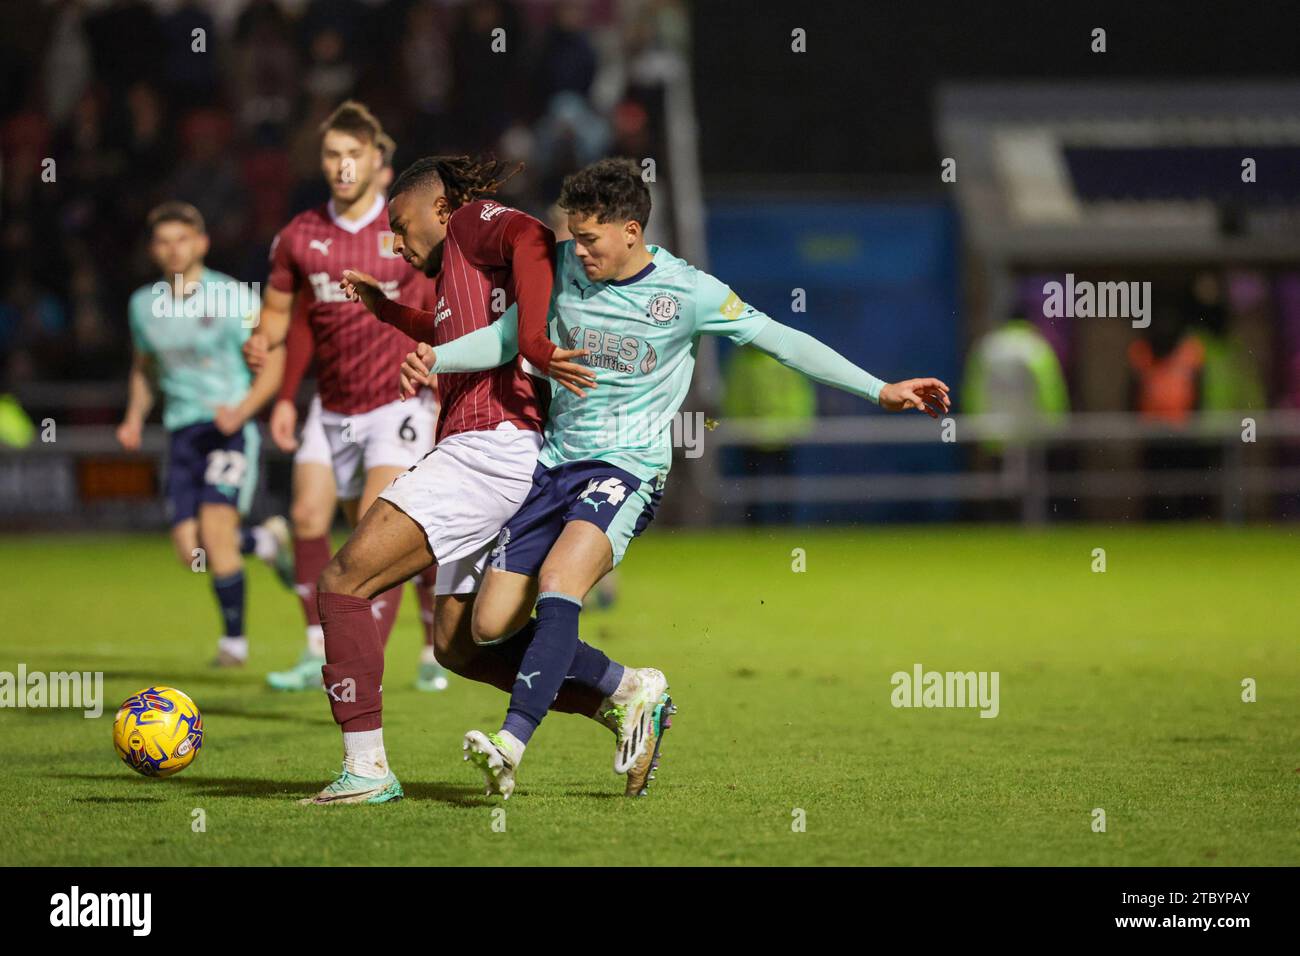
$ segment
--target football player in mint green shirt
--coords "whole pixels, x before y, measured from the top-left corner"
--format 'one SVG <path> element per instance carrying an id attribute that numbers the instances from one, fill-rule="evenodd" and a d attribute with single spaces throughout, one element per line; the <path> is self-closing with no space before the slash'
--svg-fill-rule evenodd
<path id="1" fill-rule="evenodd" d="M 856 394 L 891 410 L 918 409 L 936 418 L 949 409 L 948 386 L 932 377 L 886 384 L 805 333 L 783 325 L 749 305 L 722 282 L 659 247 L 646 245 L 643 232 L 650 213 L 650 194 L 634 163 L 606 159 L 567 178 L 560 199 L 573 240 L 557 244 L 556 278 L 549 317 L 551 339 L 559 345 L 551 361 L 552 374 L 566 387 L 555 391 L 532 489 L 501 534 L 474 609 L 473 637 L 480 644 L 503 640 L 526 626 L 535 604 L 537 617 L 501 732 L 488 735 L 473 730 L 465 736 L 464 749 L 485 774 L 489 789 L 508 796 L 525 746 L 571 670 L 578 637 L 578 617 L 588 591 L 621 560 L 631 540 L 651 522 L 671 465 L 671 423 L 688 392 L 700 335 L 723 335 L 738 345 L 751 345 L 815 380 Z M 643 792 L 672 705 L 663 673 L 644 668 L 622 672 L 609 703 L 620 726 L 615 771 L 628 773 L 628 794 Z M 518 347 L 517 315 L 509 311 L 499 322 L 434 350 L 422 344 L 402 369 L 408 394 L 431 373 L 479 370 L 513 359 Z M 573 360 L 592 370 L 574 384 L 563 372 Z"/>
<path id="2" fill-rule="evenodd" d="M 127 411 L 116 435 L 125 450 L 139 450 L 144 423 L 154 403 L 155 389 L 163 394 L 163 424 L 168 433 L 166 497 L 176 555 L 185 568 L 209 573 L 224 626 L 214 664 L 239 667 L 247 659 L 248 647 L 243 625 L 245 605 L 242 554 L 253 552 L 274 565 L 284 578 L 289 550 L 287 525 L 281 517 L 254 528 L 241 529 L 241 514 L 246 512 L 256 485 L 260 438 L 252 417 L 276 392 L 283 369 L 283 355 L 275 356 L 253 378 L 240 351 L 258 317 L 258 297 L 250 286 L 203 266 L 209 242 L 200 212 L 188 203 L 166 202 L 149 213 L 150 252 L 162 278 L 135 291 L 129 302 L 129 321 L 134 347 Z"/>

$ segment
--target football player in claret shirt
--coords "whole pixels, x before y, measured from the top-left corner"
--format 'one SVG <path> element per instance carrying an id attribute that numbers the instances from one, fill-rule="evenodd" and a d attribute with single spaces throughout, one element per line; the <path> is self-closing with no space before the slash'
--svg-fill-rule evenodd
<path id="1" fill-rule="evenodd" d="M 508 712 L 499 732 L 467 732 L 463 747 L 484 774 L 488 789 L 509 797 L 525 747 L 568 674 L 588 682 L 577 651 L 579 614 L 589 590 L 623 558 L 631 543 L 652 522 L 672 461 L 671 423 L 689 389 L 699 336 L 716 335 L 756 348 L 814 380 L 859 395 L 891 411 L 916 408 L 936 418 L 949 409 L 948 386 L 934 377 L 884 383 L 804 332 L 783 325 L 748 304 L 722 282 L 644 239 L 652 198 L 634 161 L 605 159 L 566 178 L 560 198 L 573 239 L 559 246 L 550 315 L 551 337 L 583 357 L 599 384 L 584 396 L 561 390 L 551 404 L 538 464 L 527 498 L 504 526 L 474 611 L 472 639 L 487 645 L 526 625 L 534 636 L 521 661 Z M 640 792 L 652 771 L 671 702 L 662 673 L 623 673 L 610 699 L 633 713 L 635 726 L 615 764 L 627 768 L 629 793 Z M 430 371 L 442 378 L 511 361 L 525 339 L 521 312 L 516 339 L 514 315 L 447 345 L 422 346 L 407 361 L 402 380 L 418 388 Z"/>
<path id="2" fill-rule="evenodd" d="M 296 586 L 307 623 L 307 644 L 295 666 L 267 675 L 271 686 L 280 690 L 320 689 L 325 655 L 315 589 L 317 579 L 330 558 L 329 531 L 338 504 L 352 525 L 395 476 L 418 461 L 433 445 L 437 406 L 432 392 L 426 389 L 414 402 L 398 403 L 393 392 L 393 361 L 412 345 L 403 333 L 380 322 L 338 288 L 344 266 L 362 267 L 374 273 L 384 296 L 419 305 L 431 284 L 393 249 L 382 190 L 392 173 L 385 163 L 396 147 L 365 105 L 350 100 L 340 105 L 321 127 L 321 163 L 332 196 L 327 204 L 302 212 L 280 231 L 271 246 L 271 265 L 259 327 L 245 351 L 254 366 L 271 350 L 284 352 L 285 372 L 269 422 L 272 439 L 282 450 L 294 452 L 291 518 L 293 527 Z M 447 684 L 432 649 L 432 572 L 418 583 L 427 640 L 420 666 L 421 687 L 434 690 Z M 373 603 L 382 640 L 387 640 L 399 608 L 404 581 L 398 581 Z M 317 389 L 298 440 L 296 392 L 313 357 L 317 368 Z"/>
<path id="3" fill-rule="evenodd" d="M 537 378 L 543 375 L 574 389 L 591 380 L 589 370 L 573 363 L 574 351 L 558 349 L 546 337 L 545 322 L 552 291 L 554 236 L 539 220 L 490 199 L 508 172 L 499 163 L 462 157 L 431 157 L 417 161 L 397 178 L 389 193 L 388 220 L 396 239 L 395 248 L 410 264 L 436 280 L 433 312 L 412 308 L 386 297 L 377 278 L 357 269 L 346 272 L 343 290 L 403 332 L 438 344 L 499 323 L 503 311 L 518 318 L 519 355 L 488 369 L 436 378 L 441 411 L 435 449 L 385 489 L 319 579 L 319 598 L 327 661 L 325 676 L 332 712 L 344 735 L 344 768 L 337 778 L 307 803 L 381 803 L 402 796 L 401 786 L 389 766 L 383 742 L 381 683 L 385 657 L 372 612 L 373 596 L 437 562 L 436 645 L 439 659 L 455 673 L 510 691 L 532 634 L 526 628 L 491 647 L 478 647 L 469 635 L 475 595 L 497 533 L 527 495 L 540 447 L 543 415 Z M 617 731 L 601 680 L 625 669 L 579 641 L 574 672 L 587 681 L 557 688 L 552 707 L 590 717 Z M 395 376 L 387 384 L 397 395 Z"/>
<path id="4" fill-rule="evenodd" d="M 149 213 L 150 254 L 162 275 L 161 281 L 140 287 L 129 300 L 129 321 L 134 347 L 127 411 L 115 434 L 126 451 L 139 450 L 143 425 L 153 405 L 156 386 L 164 398 L 163 423 L 169 435 L 165 488 L 175 554 L 185 569 L 207 571 L 221 612 L 223 629 L 213 665 L 224 667 L 242 666 L 248 657 L 248 641 L 244 631 L 245 585 L 241 554 L 253 553 L 272 564 L 287 553 L 289 542 L 283 518 L 270 519 L 259 527 L 240 528 L 257 484 L 259 432 L 251 417 L 273 396 L 280 371 L 278 360 L 263 367 L 254 381 L 240 352 L 257 315 L 257 299 L 250 286 L 204 266 L 208 240 L 200 212 L 188 203 L 166 202 Z"/>

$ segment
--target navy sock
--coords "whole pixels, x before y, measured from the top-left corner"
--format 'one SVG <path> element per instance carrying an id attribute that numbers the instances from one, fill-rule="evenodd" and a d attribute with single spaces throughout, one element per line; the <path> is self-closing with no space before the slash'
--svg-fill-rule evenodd
<path id="1" fill-rule="evenodd" d="M 606 697 L 610 696 L 619 688 L 624 672 L 624 667 L 597 649 L 580 641 L 566 677 L 585 686 L 596 689 Z"/>
<path id="2" fill-rule="evenodd" d="M 596 648 L 579 640 L 573 660 L 568 669 L 566 679 L 596 690 L 609 698 L 620 685 L 625 668 Z M 534 637 L 537 624 L 537 618 L 531 618 L 522 628 L 509 638 L 498 644 L 489 645 L 483 648 L 484 652 L 496 654 L 506 660 L 515 671 L 522 670 L 523 658 Z"/>
<path id="3" fill-rule="evenodd" d="M 213 588 L 219 604 L 222 616 L 225 636 L 234 637 L 244 636 L 244 621 L 245 589 L 244 574 L 242 570 L 221 578 L 213 578 Z"/>
<path id="4" fill-rule="evenodd" d="M 256 538 L 250 528 L 245 527 L 241 530 L 240 549 L 241 555 L 246 555 L 254 552 L 256 545 Z"/>
<path id="5" fill-rule="evenodd" d="M 578 622 L 582 604 L 577 598 L 554 592 L 543 592 L 536 603 L 537 617 L 532 639 L 523 656 L 512 692 L 510 704 L 502 730 L 507 731 L 523 743 L 527 743 L 559 691 L 572 662 L 578 643 Z"/>

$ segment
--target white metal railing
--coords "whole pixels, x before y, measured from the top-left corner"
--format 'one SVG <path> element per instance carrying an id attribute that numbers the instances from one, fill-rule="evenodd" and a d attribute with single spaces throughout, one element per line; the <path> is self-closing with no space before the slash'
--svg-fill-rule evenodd
<path id="1" fill-rule="evenodd" d="M 1205 495 L 1221 499 L 1223 515 L 1231 520 L 1243 514 L 1245 495 L 1300 492 L 1300 466 L 1250 461 L 1269 457 L 1249 451 L 1286 444 L 1300 451 L 1300 410 L 1198 414 L 1177 426 L 1143 419 L 1131 413 L 1077 413 L 1055 420 L 994 415 L 952 416 L 941 422 L 911 414 L 906 417 L 867 416 L 819 419 L 809 423 L 735 420 L 723 422 L 704 441 L 714 449 L 760 445 L 783 427 L 796 436 L 788 442 L 793 446 L 912 446 L 921 444 L 998 445 L 998 454 L 990 455 L 987 469 L 900 474 L 719 477 L 705 489 L 717 503 L 830 502 L 1020 501 L 1022 518 L 1031 523 L 1045 522 L 1051 497 L 1095 498 Z M 1217 446 L 1223 451 L 1221 466 L 1213 469 L 1087 468 L 1048 470 L 1047 451 L 1053 447 L 1153 444 Z"/>
<path id="2" fill-rule="evenodd" d="M 1144 420 L 1130 413 L 1075 413 L 1056 421 L 995 416 L 952 416 L 940 422 L 919 415 L 838 417 L 801 422 L 726 420 L 702 434 L 701 457 L 710 464 L 706 478 L 689 486 L 715 506 L 779 502 L 834 502 L 1019 501 L 1024 521 L 1046 521 L 1049 499 L 1062 496 L 1086 498 L 1208 495 L 1220 499 L 1226 517 L 1241 515 L 1246 495 L 1300 493 L 1300 410 L 1268 411 L 1192 415 L 1181 427 Z M 982 447 L 997 441 L 1001 446 L 977 468 L 964 459 L 953 471 L 851 475 L 723 476 L 719 467 L 721 450 L 770 443 L 774 424 L 793 437 L 784 441 L 791 446 L 861 446 L 879 448 L 881 460 L 888 460 L 888 447 L 942 444 Z M 25 449 L 0 448 L 0 476 L 17 467 L 87 458 L 127 456 L 117 444 L 113 426 L 58 426 L 54 442 L 36 441 Z M 1223 452 L 1218 466 L 1210 469 L 1153 469 L 1138 467 L 1133 450 L 1151 445 L 1218 447 Z M 1072 446 L 1097 449 L 1129 446 L 1128 460 L 1121 468 L 1111 461 L 1063 470 L 1046 466 L 1049 449 Z M 140 454 L 160 461 L 166 452 L 166 434 L 160 425 L 145 428 Z M 267 461 L 288 459 L 268 441 L 262 444 Z M 1294 449 L 1293 463 L 1275 460 L 1280 449 Z"/>

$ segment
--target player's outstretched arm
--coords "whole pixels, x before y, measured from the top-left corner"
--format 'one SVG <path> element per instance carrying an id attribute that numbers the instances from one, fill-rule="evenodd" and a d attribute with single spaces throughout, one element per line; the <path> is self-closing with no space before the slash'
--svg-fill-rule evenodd
<path id="1" fill-rule="evenodd" d="M 860 368 L 834 350 L 807 334 L 770 319 L 751 340 L 749 344 L 816 381 L 868 399 L 891 411 L 915 408 L 935 418 L 949 410 L 948 386 L 936 378 L 917 378 L 895 383 L 886 383 Z"/>
<path id="2" fill-rule="evenodd" d="M 432 385 L 433 374 L 445 372 L 471 372 L 491 369 L 514 359 L 517 354 L 517 310 L 512 306 L 499 320 L 438 347 L 436 351 L 425 342 L 418 343 L 414 351 L 407 354 L 399 373 L 399 398 L 403 400 L 414 395 L 421 385 Z"/>
<path id="3" fill-rule="evenodd" d="M 136 349 L 133 354 L 133 359 L 128 381 L 128 405 L 122 422 L 116 432 L 117 439 L 126 451 L 137 451 L 140 447 L 144 423 L 154 403 L 154 396 L 150 374 L 150 361 L 148 353 Z"/>
<path id="4" fill-rule="evenodd" d="M 512 360 L 518 355 L 518 307 L 513 305 L 499 320 L 434 349 L 423 342 L 414 352 L 408 354 L 401 370 L 401 394 L 403 398 L 413 394 L 416 385 L 427 384 L 430 374 L 482 371 L 493 368 Z M 588 367 L 572 360 L 590 354 L 584 349 L 571 350 L 556 348 L 550 358 L 548 376 L 581 397 L 586 397 L 582 388 L 595 388 L 594 372 Z"/>
<path id="5" fill-rule="evenodd" d="M 417 341 L 423 341 L 434 337 L 435 313 L 415 308 L 388 298 L 375 278 L 363 272 L 346 269 L 339 285 L 349 300 L 359 302 L 379 320 L 393 326 Z"/>

